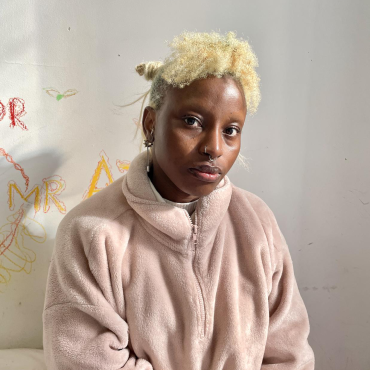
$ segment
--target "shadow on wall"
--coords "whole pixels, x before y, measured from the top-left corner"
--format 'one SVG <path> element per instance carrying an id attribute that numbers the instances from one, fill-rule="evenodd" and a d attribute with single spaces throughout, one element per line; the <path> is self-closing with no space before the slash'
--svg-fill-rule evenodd
<path id="1" fill-rule="evenodd" d="M 2 188 L 7 190 L 0 194 L 0 200 L 8 210 L 4 215 L 4 219 L 0 219 L 0 293 L 2 284 L 9 284 L 12 274 L 23 271 L 27 273 L 31 273 L 32 265 L 36 260 L 36 253 L 27 246 L 32 241 L 38 243 L 45 243 L 47 236 L 45 228 L 41 221 L 51 209 L 56 210 L 63 215 L 67 213 L 67 208 L 64 202 L 65 198 L 62 194 L 66 188 L 66 181 L 54 172 L 61 167 L 62 157 L 55 152 L 44 151 L 33 157 L 17 163 L 10 154 L 0 147 L 0 155 L 6 159 L 1 161 L 0 171 L 1 175 L 0 181 L 8 181 Z M 111 163 L 103 149 L 100 153 L 100 159 L 91 178 L 90 182 L 82 197 L 81 201 L 90 197 L 114 181 Z M 130 161 L 116 159 L 117 170 L 124 175 L 128 170 Z M 32 178 L 37 178 L 39 183 L 33 183 Z M 68 197 L 76 195 L 69 192 Z M 98 186 L 98 182 L 103 183 L 102 187 Z M 33 174 L 31 179 L 28 173 Z M 103 182 L 103 178 L 109 181 Z"/>
<path id="2" fill-rule="evenodd" d="M 59 175 L 50 175 L 61 166 L 61 160 L 55 151 L 45 151 L 21 161 L 22 164 L 16 162 L 11 155 L 0 147 L 0 156 L 4 157 L 0 163 L 0 188 L 4 189 L 0 195 L 0 201 L 5 204 L 1 207 L 4 209 L 3 217 L 0 222 L 0 293 L 4 291 L 4 287 L 8 286 L 14 274 L 21 272 L 30 274 L 37 255 L 30 245 L 45 243 L 47 235 L 44 225 L 37 218 L 38 212 L 42 209 L 45 214 L 53 203 L 61 214 L 67 213 L 65 205 L 58 197 L 65 188 L 65 182 Z M 41 184 L 31 183 L 34 177 L 43 179 Z M 28 173 L 32 174 L 32 178 L 28 177 Z M 8 184 L 1 184 L 6 180 Z"/>

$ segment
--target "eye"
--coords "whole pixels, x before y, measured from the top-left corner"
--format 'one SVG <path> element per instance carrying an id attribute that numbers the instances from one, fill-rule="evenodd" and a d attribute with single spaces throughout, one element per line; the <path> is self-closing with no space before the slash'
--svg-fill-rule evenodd
<path id="1" fill-rule="evenodd" d="M 189 117 L 185 117 L 184 120 L 188 125 L 189 126 L 194 126 L 194 124 L 199 123 L 200 127 L 201 125 L 201 121 L 197 118 L 193 116 L 187 116 Z"/>
<path id="2" fill-rule="evenodd" d="M 225 131 L 229 133 L 227 133 L 228 136 L 233 137 L 237 135 L 241 132 L 240 128 L 236 127 L 230 127 L 225 130 Z"/>

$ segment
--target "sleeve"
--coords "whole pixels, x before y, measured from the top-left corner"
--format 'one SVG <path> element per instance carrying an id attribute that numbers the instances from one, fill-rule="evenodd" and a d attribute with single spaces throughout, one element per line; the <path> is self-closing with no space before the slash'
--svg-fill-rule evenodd
<path id="1" fill-rule="evenodd" d="M 105 247 L 105 239 L 99 231 L 92 232 L 88 222 L 81 225 L 78 221 L 69 219 L 67 214 L 58 227 L 54 249 L 48 274 L 43 315 L 43 342 L 45 362 L 48 370 L 113 370 L 117 369 L 134 370 L 153 370 L 152 365 L 144 359 L 138 359 L 128 346 L 129 338 L 129 331 L 128 324 L 119 313 L 119 305 L 114 300 L 113 288 L 109 287 L 110 283 L 109 257 L 104 253 Z M 95 258 L 99 258 L 98 269 L 96 261 L 92 263 L 88 258 L 92 241 L 102 245 L 102 252 L 94 251 Z M 123 293 L 122 298 L 119 303 L 123 303 Z"/>
<path id="2" fill-rule="evenodd" d="M 299 292 L 294 273 L 291 257 L 285 239 L 278 226 L 275 217 L 269 209 L 271 228 L 272 249 L 275 256 L 272 260 L 274 265 L 272 280 L 272 286 L 269 298 L 270 319 L 267 340 L 261 370 L 313 370 L 315 362 L 313 351 L 308 342 L 309 329 L 310 331 L 308 316 L 304 303 Z"/>

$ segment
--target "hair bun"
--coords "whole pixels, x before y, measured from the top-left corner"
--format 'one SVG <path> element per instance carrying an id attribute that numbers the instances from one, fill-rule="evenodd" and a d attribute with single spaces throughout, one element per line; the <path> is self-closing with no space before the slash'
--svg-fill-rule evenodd
<path id="1" fill-rule="evenodd" d="M 148 62 L 137 65 L 135 69 L 137 73 L 141 76 L 145 75 L 144 76 L 146 80 L 153 80 L 158 71 L 158 70 L 163 64 L 163 62 L 158 61 L 154 61 L 152 62 Z"/>

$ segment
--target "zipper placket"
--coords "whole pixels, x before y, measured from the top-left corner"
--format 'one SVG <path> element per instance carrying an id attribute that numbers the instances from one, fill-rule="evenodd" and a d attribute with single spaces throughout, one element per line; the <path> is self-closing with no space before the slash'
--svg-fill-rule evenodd
<path id="1" fill-rule="evenodd" d="M 205 316 L 205 303 L 202 291 L 200 285 L 200 283 L 195 271 L 195 255 L 198 241 L 198 237 L 197 230 L 198 227 L 196 223 L 197 219 L 197 215 L 195 210 L 195 223 L 193 223 L 191 218 L 186 209 L 185 211 L 188 217 L 192 227 L 192 239 L 194 248 L 193 251 L 194 251 L 193 258 L 193 272 L 196 279 L 196 284 L 198 293 L 198 297 L 200 302 L 201 318 L 201 330 L 200 335 L 202 339 L 205 335 L 206 333 Z"/>

